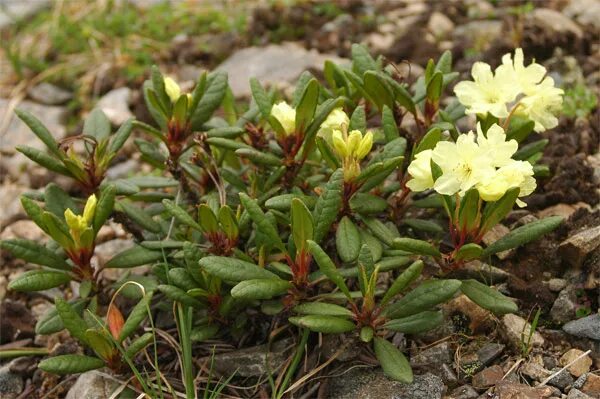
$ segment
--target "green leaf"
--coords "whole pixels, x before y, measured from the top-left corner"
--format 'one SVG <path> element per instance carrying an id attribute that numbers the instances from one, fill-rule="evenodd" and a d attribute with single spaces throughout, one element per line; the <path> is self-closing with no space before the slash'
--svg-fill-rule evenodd
<path id="1" fill-rule="evenodd" d="M 272 245 L 284 251 L 285 251 L 285 246 L 284 246 L 280 236 L 275 227 L 269 220 L 261 209 L 256 200 L 251 199 L 246 193 L 239 193 L 240 199 L 243 206 L 247 211 L 250 217 L 257 226 L 260 231 L 268 238 Z"/>
<path id="2" fill-rule="evenodd" d="M 44 211 L 34 200 L 30 199 L 25 196 L 21 196 L 20 200 L 23 208 L 27 214 L 29 218 L 45 232 L 49 234 L 49 232 L 45 224 L 43 216 Z"/>
<path id="3" fill-rule="evenodd" d="M 473 243 L 469 243 L 462 246 L 456 253 L 455 260 L 460 260 L 467 261 L 479 258 L 483 252 L 483 248 L 477 244 Z"/>
<path id="4" fill-rule="evenodd" d="M 32 131 L 46 146 L 50 151 L 52 153 L 59 158 L 61 158 L 62 154 L 56 141 L 46 127 L 42 123 L 42 122 L 35 117 L 29 112 L 24 110 L 16 109 L 15 112 L 17 115 Z"/>
<path id="5" fill-rule="evenodd" d="M 314 236 L 314 241 L 318 243 L 324 239 L 333 223 L 337 218 L 338 213 L 342 206 L 343 174 L 343 169 L 337 169 L 331 176 L 328 183 L 325 186 L 321 195 L 318 199 L 313 212 L 313 220 L 315 221 Z"/>
<path id="6" fill-rule="evenodd" d="M 550 141 L 547 139 L 542 139 L 525 145 L 519 148 L 513 156 L 514 159 L 519 160 L 526 160 L 535 154 L 543 151 L 546 146 Z"/>
<path id="7" fill-rule="evenodd" d="M 226 281 L 240 282 L 241 281 L 255 279 L 273 279 L 278 278 L 276 274 L 270 272 L 254 264 L 234 258 L 213 256 L 208 256 L 199 260 L 199 265 L 209 273 Z"/>
<path id="8" fill-rule="evenodd" d="M 309 125 L 315 114 L 317 104 L 319 95 L 320 85 L 316 79 L 312 78 L 305 88 L 296 110 L 296 116 L 295 123 L 296 131 L 303 132 Z"/>
<path id="9" fill-rule="evenodd" d="M 373 234 L 376 237 L 384 243 L 389 246 L 391 245 L 395 238 L 392 232 L 379 220 L 375 218 L 363 218 L 363 221 L 365 224 Z"/>
<path id="10" fill-rule="evenodd" d="M 518 309 L 517 304 L 501 293 L 474 279 L 462 280 L 461 291 L 474 302 L 483 308 L 491 311 L 497 315 L 502 315 L 508 313 L 516 313 Z"/>
<path id="11" fill-rule="evenodd" d="M 121 200 L 116 203 L 116 208 L 124 213 L 137 224 L 149 231 L 154 233 L 158 233 L 161 231 L 161 227 L 159 223 L 154 220 L 150 215 L 141 208 L 135 205 L 127 200 Z"/>
<path id="12" fill-rule="evenodd" d="M 87 343 L 87 339 L 85 334 L 88 327 L 86 323 L 73 306 L 63 299 L 58 296 L 55 300 L 55 306 L 64 326 L 74 338 L 78 339 L 81 343 Z"/>
<path id="13" fill-rule="evenodd" d="M 462 281 L 456 280 L 449 279 L 445 280 L 430 280 L 424 282 L 406 295 L 397 302 L 389 306 L 384 313 L 390 318 L 399 318 L 409 316 L 429 309 L 436 305 L 445 301 L 453 297 L 456 292 L 460 287 Z"/>
<path id="14" fill-rule="evenodd" d="M 111 132 L 111 126 L 109 120 L 104 113 L 100 108 L 95 108 L 87 117 L 84 122 L 82 133 L 89 136 L 94 137 L 98 142 L 104 139 L 108 138 Z"/>
<path id="15" fill-rule="evenodd" d="M 348 263 L 353 261 L 358 257 L 361 247 L 361 237 L 358 229 L 349 217 L 344 216 L 338 225 L 336 233 L 336 246 L 337 252 L 343 262 Z"/>
<path id="16" fill-rule="evenodd" d="M 485 232 L 497 225 L 512 209 L 519 194 L 520 190 L 518 187 L 509 189 L 498 201 L 487 203 L 482 214 L 481 231 Z"/>
<path id="17" fill-rule="evenodd" d="M 372 71 L 367 71 L 364 75 L 364 87 L 379 110 L 382 110 L 385 104 L 389 107 L 393 107 L 394 101 L 394 94 L 385 81 L 380 77 L 378 72 Z"/>
<path id="18" fill-rule="evenodd" d="M 367 126 L 365 110 L 363 105 L 359 105 L 354 111 L 351 116 L 348 131 L 357 130 L 364 132 L 366 131 L 366 124 Z"/>
<path id="19" fill-rule="evenodd" d="M 49 235 L 60 245 L 64 248 L 68 248 L 73 245 L 73 241 L 71 237 L 68 229 L 64 221 L 58 218 L 55 214 L 45 211 L 42 215 L 42 219 L 43 223 L 46 227 Z"/>
<path id="20" fill-rule="evenodd" d="M 208 130 L 206 134 L 208 138 L 222 138 L 233 139 L 238 137 L 242 135 L 245 131 L 245 129 L 235 126 L 228 126 L 224 127 L 219 127 Z"/>
<path id="21" fill-rule="evenodd" d="M 394 248 L 403 250 L 412 253 L 422 255 L 427 255 L 438 258 L 441 258 L 441 254 L 438 249 L 426 241 L 404 237 L 400 238 L 395 238 L 392 245 Z"/>
<path id="22" fill-rule="evenodd" d="M 196 288 L 196 285 L 191 275 L 185 268 L 181 267 L 174 267 L 168 271 L 168 278 L 171 284 L 180 288 L 186 291 Z"/>
<path id="23" fill-rule="evenodd" d="M 201 204 L 198 208 L 199 219 L 201 227 L 205 232 L 210 233 L 214 233 L 219 230 L 218 221 L 215 215 L 210 206 L 206 204 Z"/>
<path id="24" fill-rule="evenodd" d="M 370 70 L 377 70 L 378 68 L 376 62 L 370 54 L 365 46 L 358 44 L 353 44 L 351 48 L 352 66 L 353 71 L 361 76 L 366 72 Z"/>
<path id="25" fill-rule="evenodd" d="M 359 336 L 362 342 L 371 342 L 374 336 L 374 329 L 370 326 L 363 326 L 360 331 Z"/>
<path id="26" fill-rule="evenodd" d="M 443 74 L 447 74 L 452 72 L 452 52 L 448 50 L 445 50 L 440 57 L 437 63 L 436 62 L 436 67 L 435 69 L 439 71 Z"/>
<path id="27" fill-rule="evenodd" d="M 190 339 L 194 342 L 202 342 L 212 338 L 216 336 L 219 331 L 219 326 L 216 324 L 208 324 L 210 325 L 205 325 L 197 327 L 193 329 L 190 335 Z"/>
<path id="28" fill-rule="evenodd" d="M 260 83 L 257 78 L 250 78 L 250 84 L 252 95 L 260 111 L 263 118 L 268 119 L 271 113 L 272 103 L 270 97 Z"/>
<path id="29" fill-rule="evenodd" d="M 435 127 L 429 130 L 421 140 L 415 149 L 413 153 L 413 157 L 420 152 L 425 151 L 423 150 L 433 149 L 442 138 L 442 129 Z"/>
<path id="30" fill-rule="evenodd" d="M 542 236 L 554 230 L 563 222 L 563 218 L 560 216 L 553 216 L 530 223 L 517 228 L 504 236 L 486 248 L 481 255 L 484 258 L 496 253 L 523 245 L 537 239 Z"/>
<path id="31" fill-rule="evenodd" d="M 333 110 L 342 106 L 345 101 L 341 98 L 334 99 L 328 99 L 318 106 L 313 119 L 309 126 L 305 129 L 304 144 L 301 152 L 298 153 L 297 158 L 300 159 L 309 155 L 312 150 L 314 142 L 314 138 L 322 124 Z"/>
<path id="32" fill-rule="evenodd" d="M 130 313 L 125 322 L 121 330 L 118 341 L 121 342 L 131 335 L 139 326 L 148 314 L 148 308 L 150 304 L 153 294 L 152 292 L 147 292 L 142 298 L 133 308 Z"/>
<path id="33" fill-rule="evenodd" d="M 72 277 L 66 273 L 40 270 L 27 271 L 9 283 L 8 288 L 12 290 L 27 292 L 36 291 L 41 291 L 56 287 L 71 281 Z"/>
<path id="34" fill-rule="evenodd" d="M 399 138 L 399 132 L 394 116 L 393 111 L 385 104 L 382 111 L 382 122 L 383 132 L 387 142 L 390 142 L 395 139 Z"/>
<path id="35" fill-rule="evenodd" d="M 313 221 L 311 213 L 303 202 L 297 198 L 293 198 L 291 204 L 291 210 L 290 214 L 292 234 L 295 246 L 298 251 L 303 251 L 307 240 L 313 240 Z"/>
<path id="36" fill-rule="evenodd" d="M 105 359 L 109 359 L 113 352 L 113 347 L 110 340 L 101 332 L 93 329 L 88 329 L 86 332 L 86 337 L 87 343 L 96 353 L 100 358 Z"/>
<path id="37" fill-rule="evenodd" d="M 38 320 L 35 327 L 35 334 L 48 335 L 61 331 L 65 328 L 61 318 L 55 306 L 51 306 Z M 77 299 L 68 303 L 79 316 L 83 311 L 87 301 L 83 299 Z"/>
<path id="38" fill-rule="evenodd" d="M 379 196 L 360 192 L 353 195 L 349 202 L 351 209 L 355 212 L 363 214 L 375 214 L 380 213 L 386 210 L 388 206 L 387 201 Z"/>
<path id="39" fill-rule="evenodd" d="M 172 201 L 167 199 L 163 199 L 162 203 L 165 207 L 165 208 L 175 219 L 181 223 L 191 227 L 199 231 L 203 231 L 202 227 L 182 208 L 180 207 Z"/>
<path id="40" fill-rule="evenodd" d="M 403 291 L 413 282 L 420 276 L 424 267 L 424 263 L 420 260 L 418 260 L 411 264 L 407 269 L 402 272 L 392 284 L 387 291 L 384 296 L 381 300 L 381 306 L 385 306 L 390 300 Z"/>
<path id="41" fill-rule="evenodd" d="M 119 152 L 131 134 L 133 127 L 133 118 L 130 118 L 122 124 L 112 138 L 108 150 L 109 154 L 115 154 Z"/>
<path id="42" fill-rule="evenodd" d="M 299 327 L 313 331 L 328 334 L 339 334 L 351 331 L 356 328 L 354 322 L 348 320 L 340 317 L 319 315 L 304 315 L 306 316 L 295 317 L 291 317 L 287 320 L 293 324 Z"/>
<path id="43" fill-rule="evenodd" d="M 181 289 L 177 287 L 170 285 L 166 285 L 162 284 L 157 287 L 166 297 L 175 302 L 178 302 L 184 305 L 192 307 L 196 307 L 200 308 L 203 307 L 202 302 L 194 298 Z"/>
<path id="44" fill-rule="evenodd" d="M 26 146 L 16 146 L 16 150 L 22 153 L 28 158 L 33 161 L 45 168 L 49 170 L 63 175 L 72 177 L 71 173 L 59 160 L 43 151 L 37 149 L 32 147 Z"/>
<path id="45" fill-rule="evenodd" d="M 385 375 L 395 380 L 408 384 L 413 383 L 413 375 L 412 370 L 408 361 L 398 348 L 388 341 L 382 338 L 376 337 L 374 339 L 374 348 L 375 354 L 381 365 Z"/>
<path id="46" fill-rule="evenodd" d="M 426 92 L 427 98 L 434 103 L 438 102 L 441 96 L 443 87 L 443 74 L 439 72 L 435 72 L 429 81 L 427 85 Z"/>
<path id="47" fill-rule="evenodd" d="M 429 220 L 408 218 L 403 218 L 402 223 L 414 229 L 434 234 L 440 234 L 444 232 L 444 229 L 437 223 L 433 221 Z"/>
<path id="48" fill-rule="evenodd" d="M 300 199 L 307 207 L 311 208 L 315 207 L 316 199 L 317 198 L 301 194 L 289 193 L 269 198 L 265 203 L 265 208 L 272 209 L 283 212 L 289 212 L 291 208 L 292 200 L 296 198 Z"/>
<path id="49" fill-rule="evenodd" d="M 225 205 L 219 209 L 218 217 L 219 223 L 223 231 L 228 238 L 233 239 L 238 238 L 239 230 L 237 220 L 233 212 L 229 206 Z"/>
<path id="50" fill-rule="evenodd" d="M 255 300 L 270 299 L 275 296 L 285 294 L 293 286 L 290 282 L 277 278 L 271 279 L 252 279 L 243 281 L 239 283 L 231 289 L 231 295 L 233 298 L 249 300 Z"/>
<path id="51" fill-rule="evenodd" d="M 125 356 L 130 359 L 134 357 L 140 351 L 153 342 L 154 338 L 154 333 L 148 332 L 133 340 L 126 349 Z"/>
<path id="52" fill-rule="evenodd" d="M 352 317 L 353 315 L 352 311 L 344 307 L 337 305 L 328 303 L 320 302 L 308 302 L 297 305 L 293 309 L 294 312 L 299 314 L 310 315 L 334 316 L 341 317 Z"/>
<path id="53" fill-rule="evenodd" d="M 133 247 L 125 250 L 112 257 L 104 266 L 104 268 L 129 268 L 153 263 L 163 259 L 163 255 L 161 251 L 150 250 L 139 245 Z"/>
<path id="54" fill-rule="evenodd" d="M 259 151 L 255 149 L 251 148 L 240 148 L 234 151 L 240 157 L 249 159 L 251 161 L 255 164 L 259 165 L 274 166 L 281 166 L 282 162 L 280 158 L 270 153 L 266 152 Z"/>
<path id="55" fill-rule="evenodd" d="M 160 103 L 161 107 L 165 107 L 170 105 L 171 101 L 166 92 L 164 78 L 159 68 L 155 64 L 151 68 L 151 79 L 152 87 Z"/>
<path id="56" fill-rule="evenodd" d="M 436 311 L 425 311 L 407 317 L 390 320 L 383 327 L 394 331 L 401 332 L 405 334 L 419 334 L 430 330 L 441 324 L 443 320 L 442 312 Z"/>
<path id="57" fill-rule="evenodd" d="M 51 373 L 61 375 L 82 373 L 84 372 L 101 368 L 105 366 L 105 362 L 97 357 L 70 354 L 68 355 L 61 355 L 42 360 L 37 366 L 42 370 Z"/>
<path id="58" fill-rule="evenodd" d="M 71 209 L 74 213 L 78 214 L 78 207 L 72 199 L 64 190 L 54 183 L 51 183 L 46 186 L 44 193 L 45 207 L 46 211 L 51 212 L 59 218 L 64 218 L 64 213 L 66 209 Z"/>
<path id="59" fill-rule="evenodd" d="M 535 126 L 535 122 L 524 117 L 520 117 L 514 114 L 510 121 L 510 126 L 506 134 L 506 142 L 513 139 L 520 143 L 532 133 Z"/>
<path id="60" fill-rule="evenodd" d="M 344 281 L 342 276 L 332 261 L 329 257 L 317 243 L 309 240 L 308 245 L 309 252 L 312 254 L 318 265 L 323 274 L 333 282 L 344 294 L 347 298 L 351 300 L 350 292 Z"/>
<path id="61" fill-rule="evenodd" d="M 102 188 L 96 207 L 94 215 L 93 223 L 94 231 L 97 233 L 101 228 L 104 224 L 112 212 L 114 208 L 116 189 L 115 185 L 109 184 Z"/>
<path id="62" fill-rule="evenodd" d="M 36 264 L 50 267 L 55 269 L 66 270 L 70 270 L 71 266 L 61 257 L 47 248 L 32 241 L 21 239 L 12 239 L 8 240 L 0 241 L 0 248 L 1 248 L 9 252 L 17 258 Z"/>
<path id="63" fill-rule="evenodd" d="M 222 102 L 227 90 L 228 84 L 228 80 L 227 73 L 222 71 L 216 71 L 208 75 L 207 82 L 207 88 L 198 105 L 191 119 L 192 128 L 199 131 L 203 124 L 208 121 L 214 112 Z"/>

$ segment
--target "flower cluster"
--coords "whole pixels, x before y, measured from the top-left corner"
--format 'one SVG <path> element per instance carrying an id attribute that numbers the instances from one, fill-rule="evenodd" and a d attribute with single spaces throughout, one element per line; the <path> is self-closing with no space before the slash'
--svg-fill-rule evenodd
<path id="1" fill-rule="evenodd" d="M 288 136 L 295 133 L 295 128 L 296 110 L 287 103 L 283 101 L 273 105 L 271 110 L 271 114 L 281 125 L 283 129 Z"/>
<path id="2" fill-rule="evenodd" d="M 534 62 L 527 66 L 524 65 L 524 56 L 521 48 L 515 50 L 514 59 L 509 54 L 505 54 L 502 59 L 502 63 L 493 73 L 490 65 L 482 62 L 477 62 L 473 65 L 471 73 L 473 80 L 460 82 L 455 86 L 454 90 L 458 99 L 466 108 L 466 113 L 484 116 L 489 113 L 497 118 L 507 118 L 512 113 L 526 117 L 535 123 L 534 130 L 539 133 L 558 125 L 557 115 L 562 108 L 562 100 L 563 90 L 555 87 L 553 78 L 546 75 L 546 69 L 541 65 Z"/>
<path id="3" fill-rule="evenodd" d="M 66 209 L 64 213 L 65 220 L 69 229 L 69 233 L 75 244 L 75 248 L 87 248 L 92 245 L 94 237 L 92 224 L 97 204 L 97 199 L 95 195 L 91 195 L 87 200 L 82 215 L 77 215 L 70 209 Z"/>
<path id="4" fill-rule="evenodd" d="M 407 186 L 413 191 L 423 191 L 431 188 L 443 195 L 455 195 L 463 196 L 467 191 L 473 188 L 477 189 L 481 198 L 486 201 L 495 201 L 499 199 L 511 188 L 519 187 L 519 198 L 528 195 L 535 191 L 536 184 L 533 174 L 533 167 L 529 162 L 515 160 L 511 158 L 518 148 L 518 143 L 514 140 L 506 141 L 506 135 L 503 129 L 496 124 L 492 125 L 484 135 L 479 123 L 477 129 L 477 136 L 472 132 L 458 136 L 457 142 L 442 141 L 437 143 L 433 150 L 425 150 L 416 154 L 415 158 L 408 168 L 408 172 L 412 179 L 407 182 Z M 441 173 L 435 180 L 432 171 L 432 162 L 438 168 Z M 524 202 L 517 200 L 518 206 L 525 206 Z"/>

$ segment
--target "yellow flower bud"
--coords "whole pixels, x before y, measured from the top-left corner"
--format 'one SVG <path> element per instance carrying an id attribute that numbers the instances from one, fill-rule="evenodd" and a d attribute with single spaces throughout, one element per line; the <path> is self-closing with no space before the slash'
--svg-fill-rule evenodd
<path id="1" fill-rule="evenodd" d="M 362 139 L 358 147 L 355 151 L 354 153 L 356 158 L 359 160 L 363 159 L 370 151 L 372 147 L 373 143 L 373 135 L 371 131 L 368 131 L 364 137 Z"/>
<path id="2" fill-rule="evenodd" d="M 346 143 L 343 138 L 342 133 L 342 132 L 338 130 L 334 130 L 332 136 L 332 140 L 334 148 L 339 156 L 344 159 L 349 154 Z"/>
<path id="3" fill-rule="evenodd" d="M 85 206 L 83 214 L 83 220 L 85 221 L 86 225 L 86 226 L 91 224 L 94 217 L 96 207 L 97 203 L 97 199 L 95 195 L 93 193 L 88 199 Z"/>
<path id="4" fill-rule="evenodd" d="M 169 77 L 165 77 L 164 80 L 165 89 L 166 93 L 170 99 L 173 103 L 177 101 L 179 98 L 181 94 L 181 90 L 179 86 L 175 81 L 175 80 Z"/>
<path id="5" fill-rule="evenodd" d="M 295 126 L 296 110 L 286 103 L 282 101 L 277 104 L 273 105 L 271 110 L 271 114 L 274 118 L 278 120 L 287 135 L 292 135 L 295 131 Z"/>
<path id="6" fill-rule="evenodd" d="M 72 231 L 79 231 L 80 225 L 79 220 L 79 216 L 74 214 L 71 209 L 66 209 L 64 213 L 65 219 L 68 226 Z"/>
<path id="7" fill-rule="evenodd" d="M 355 155 L 355 151 L 357 150 L 362 139 L 362 134 L 359 130 L 354 130 L 349 133 L 349 135 L 347 141 L 347 149 L 348 155 L 353 156 Z"/>

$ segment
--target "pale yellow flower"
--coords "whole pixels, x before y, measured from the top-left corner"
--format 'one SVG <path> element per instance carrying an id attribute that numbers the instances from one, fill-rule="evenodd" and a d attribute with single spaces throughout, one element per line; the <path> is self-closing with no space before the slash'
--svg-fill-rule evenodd
<path id="1" fill-rule="evenodd" d="M 271 110 L 271 114 L 274 118 L 278 120 L 287 135 L 292 135 L 295 131 L 295 126 L 296 110 L 287 103 L 283 101 L 273 105 Z"/>
<path id="2" fill-rule="evenodd" d="M 466 107 L 466 113 L 484 115 L 489 113 L 499 118 L 504 118 L 508 116 L 509 112 L 506 104 L 510 102 L 514 101 L 519 92 L 519 87 L 515 85 L 508 71 L 501 70 L 494 75 L 489 64 L 481 62 L 477 62 L 473 65 L 471 73 L 474 81 L 464 81 L 460 82 L 455 86 L 454 91 L 460 103 Z"/>
<path id="3" fill-rule="evenodd" d="M 408 167 L 407 171 L 412 178 L 405 185 L 414 192 L 419 192 L 424 191 L 433 187 L 434 183 L 431 168 L 431 159 L 433 150 L 429 149 L 420 152 L 416 154 L 414 159 Z"/>
<path id="4" fill-rule="evenodd" d="M 334 130 L 332 136 L 332 141 L 334 149 L 340 158 L 344 158 L 348 156 L 348 152 L 346 143 L 343 137 L 343 133 L 342 132 L 338 130 Z"/>
<path id="5" fill-rule="evenodd" d="M 477 186 L 478 191 L 481 198 L 486 201 L 498 201 L 509 189 L 519 187 L 519 193 L 518 197 L 523 197 L 532 193 L 536 187 L 536 182 L 533 176 L 533 167 L 529 162 L 514 160 L 499 168 L 496 172 L 480 182 Z M 522 201 L 517 199 L 517 204 L 521 207 L 527 205 Z"/>
<path id="6" fill-rule="evenodd" d="M 440 168 L 443 174 L 434 182 L 434 189 L 439 193 L 445 195 L 453 195 L 457 193 L 462 196 L 471 188 L 495 172 L 492 160 L 487 151 L 483 151 L 477 144 L 473 132 L 458 136 L 456 143 L 444 141 L 438 143 L 434 149 L 432 155 L 432 159 Z"/>
<path id="7" fill-rule="evenodd" d="M 328 143 L 334 130 L 342 130 L 349 125 L 349 119 L 348 115 L 344 112 L 342 108 L 336 108 L 330 113 L 320 127 L 318 134 L 323 137 Z"/>
<path id="8" fill-rule="evenodd" d="M 168 97 L 170 98 L 171 102 L 175 103 L 179 98 L 181 94 L 181 90 L 179 86 L 175 80 L 170 77 L 165 77 L 164 79 L 165 91 Z"/>
<path id="9" fill-rule="evenodd" d="M 512 140 L 506 141 L 506 135 L 503 128 L 496 124 L 489 127 L 485 135 L 482 131 L 480 123 L 477 123 L 477 142 L 481 150 L 488 153 L 491 158 L 492 165 L 496 167 L 500 167 L 510 162 L 512 155 L 518 150 L 518 144 L 516 140 Z"/>
<path id="10" fill-rule="evenodd" d="M 372 148 L 373 142 L 373 135 L 371 131 L 368 131 L 361 140 L 358 146 L 354 152 L 355 157 L 360 160 L 364 158 L 367 154 L 368 155 Z"/>
<path id="11" fill-rule="evenodd" d="M 561 112 L 562 108 L 564 90 L 554 87 L 554 80 L 550 77 L 546 77 L 541 83 L 537 85 L 529 91 L 528 95 L 520 100 L 520 106 L 515 113 L 522 115 L 535 122 L 534 130 L 537 132 L 542 132 L 548 129 L 555 128 L 558 124 L 558 119 L 556 116 Z"/>
<path id="12" fill-rule="evenodd" d="M 516 48 L 514 56 L 514 61 L 509 52 L 502 57 L 502 64 L 497 68 L 496 73 L 503 76 L 507 76 L 519 86 L 520 92 L 527 94 L 538 84 L 542 81 L 546 73 L 546 68 L 541 65 L 534 62 L 527 66 L 524 65 L 524 55 L 521 48 Z"/>

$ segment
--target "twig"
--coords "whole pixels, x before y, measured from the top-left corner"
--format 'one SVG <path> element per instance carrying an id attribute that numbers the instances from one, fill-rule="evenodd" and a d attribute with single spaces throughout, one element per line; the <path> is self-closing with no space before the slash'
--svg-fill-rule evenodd
<path id="1" fill-rule="evenodd" d="M 591 350 L 588 350 L 566 365 L 561 369 L 551 375 L 538 385 L 538 387 L 542 387 L 544 386 L 551 380 L 556 376 L 568 368 L 582 358 L 586 356 L 591 353 Z"/>
<path id="2" fill-rule="evenodd" d="M 501 380 L 503 380 L 513 372 L 524 360 L 524 358 L 520 358 L 515 363 L 506 373 L 502 378 Z"/>

